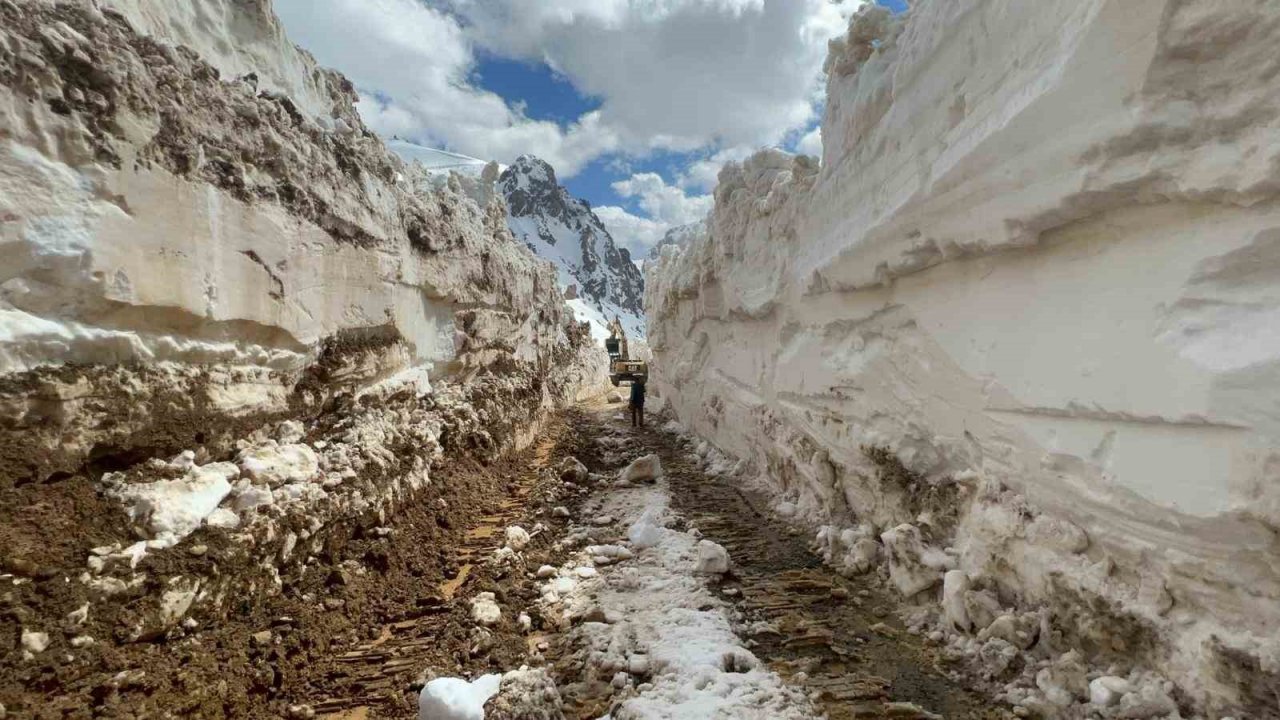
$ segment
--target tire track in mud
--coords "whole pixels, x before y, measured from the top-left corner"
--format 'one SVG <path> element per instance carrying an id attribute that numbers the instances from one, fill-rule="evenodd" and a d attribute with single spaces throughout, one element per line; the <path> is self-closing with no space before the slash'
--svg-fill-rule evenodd
<path id="1" fill-rule="evenodd" d="M 841 577 L 807 547 L 806 535 L 763 512 L 768 503 L 731 480 L 706 474 L 698 466 L 686 442 L 672 434 L 650 427 L 640 433 L 647 447 L 660 455 L 670 488 L 672 507 L 693 527 L 728 550 L 734 569 L 715 589 L 742 614 L 741 625 L 756 656 L 791 683 L 808 688 L 815 705 L 833 720 L 852 718 L 935 718 L 987 720 L 1014 718 L 1010 711 L 949 677 L 943 656 L 919 637 L 909 634 L 896 614 L 902 602 L 875 573 L 853 579 Z"/>

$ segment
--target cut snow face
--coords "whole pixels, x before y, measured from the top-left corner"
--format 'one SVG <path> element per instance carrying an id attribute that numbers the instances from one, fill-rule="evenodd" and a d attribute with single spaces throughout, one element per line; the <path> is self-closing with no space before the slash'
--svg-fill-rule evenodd
<path id="1" fill-rule="evenodd" d="M 386 141 L 386 147 L 408 162 L 417 162 L 430 173 L 441 173 L 456 172 L 464 175 L 479 176 L 488 163 L 484 160 L 439 149 L 426 147 L 400 139 Z"/>

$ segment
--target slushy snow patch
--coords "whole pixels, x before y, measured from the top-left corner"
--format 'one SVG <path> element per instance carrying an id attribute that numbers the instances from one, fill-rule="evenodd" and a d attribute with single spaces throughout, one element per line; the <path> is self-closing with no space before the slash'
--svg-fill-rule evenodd
<path id="1" fill-rule="evenodd" d="M 488 674 L 469 682 L 460 678 L 450 677 L 437 678 L 427 683 L 420 694 L 418 720 L 485 720 L 484 704 L 499 691 L 502 676 L 495 674 Z"/>
<path id="2" fill-rule="evenodd" d="M 695 573 L 695 560 L 701 554 L 694 534 L 664 528 L 669 498 L 661 480 L 657 484 L 611 488 L 598 511 L 610 513 L 628 525 L 634 556 L 622 565 L 609 565 L 595 578 L 560 585 L 557 581 L 546 582 L 542 599 L 565 609 L 595 607 L 608 622 L 584 622 L 573 631 L 573 641 L 602 678 L 611 677 L 614 688 L 632 688 L 611 717 L 642 718 L 733 718 L 768 717 L 777 720 L 805 720 L 817 716 L 802 692 L 786 685 L 777 674 L 762 665 L 735 634 L 730 623 L 728 607 L 708 590 L 705 579 Z M 716 550 L 709 567 L 728 567 L 728 553 L 712 543 L 706 544 Z M 605 546 L 589 546 L 582 551 L 582 559 L 590 555 L 608 556 Z"/>

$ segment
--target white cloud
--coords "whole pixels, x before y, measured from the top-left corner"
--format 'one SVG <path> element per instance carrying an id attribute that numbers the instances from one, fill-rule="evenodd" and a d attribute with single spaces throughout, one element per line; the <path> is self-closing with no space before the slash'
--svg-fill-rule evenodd
<path id="1" fill-rule="evenodd" d="M 587 113 L 566 129 L 552 122 L 532 120 L 496 94 L 471 86 L 468 78 L 475 64 L 474 44 L 456 18 L 414 0 L 276 0 L 275 6 L 292 39 L 310 50 L 322 64 L 337 68 L 353 80 L 362 95 L 360 110 L 367 123 L 378 133 L 405 137 L 428 145 L 447 146 L 461 153 L 509 162 L 522 153 L 533 152 L 549 162 L 568 178 L 593 159 L 620 148 L 616 131 L 601 122 L 600 113 Z"/>
<path id="2" fill-rule="evenodd" d="M 859 0 L 573 0 L 275 0 L 275 6 L 292 39 L 353 79 L 362 96 L 360 112 L 376 131 L 507 163 L 520 154 L 533 153 L 549 161 L 565 179 L 598 157 L 620 154 L 641 156 L 655 149 L 690 151 L 708 147 L 740 149 L 773 144 L 812 121 L 827 39 L 841 34 Z M 546 62 L 570 80 L 580 92 L 601 98 L 601 107 L 566 127 L 526 117 L 522 106 L 471 84 L 478 46 L 502 56 Z M 681 186 L 709 190 L 726 149 L 680 173 Z"/>
<path id="3" fill-rule="evenodd" d="M 618 246 L 628 248 L 634 260 L 641 260 L 646 257 L 649 251 L 665 234 L 669 228 L 668 224 L 633 214 L 619 206 L 603 206 L 594 208 L 594 212 L 604 224 Z"/>
<path id="4" fill-rule="evenodd" d="M 682 188 L 668 184 L 662 177 L 654 173 L 640 173 L 612 184 L 613 189 L 623 198 L 633 198 L 649 217 L 638 216 L 621 207 L 613 206 L 597 207 L 595 211 L 616 241 L 631 251 L 633 258 L 641 259 L 647 256 L 649 249 L 660 240 L 671 227 L 693 223 L 706 217 L 715 202 L 710 194 L 690 195 Z"/>
<path id="5" fill-rule="evenodd" d="M 635 152 L 653 148 L 688 150 L 714 145 L 724 147 L 767 145 L 779 142 L 787 132 L 807 125 L 814 117 L 813 99 L 820 89 L 819 77 L 828 39 L 840 35 L 860 0 L 837 3 L 824 0 L 571 0 L 531 2 L 524 0 L 441 0 L 467 21 L 468 30 L 477 42 L 496 53 L 548 62 L 583 91 L 602 98 L 601 123 L 615 131 L 624 149 Z"/>
<path id="6" fill-rule="evenodd" d="M 823 154 L 823 144 L 822 140 L 821 127 L 819 126 L 806 133 L 798 142 L 796 148 L 799 153 L 816 157 L 821 158 Z"/>
<path id="7" fill-rule="evenodd" d="M 697 221 L 709 212 L 713 204 L 713 198 L 709 195 L 690 196 L 681 188 L 667 184 L 661 176 L 655 173 L 638 173 L 627 179 L 613 183 L 612 188 L 623 198 L 635 198 L 640 206 L 652 219 L 671 225 L 679 225 Z"/>

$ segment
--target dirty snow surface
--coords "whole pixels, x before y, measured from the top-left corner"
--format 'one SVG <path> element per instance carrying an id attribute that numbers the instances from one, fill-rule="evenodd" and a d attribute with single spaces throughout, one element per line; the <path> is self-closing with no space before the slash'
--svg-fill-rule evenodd
<path id="1" fill-rule="evenodd" d="M 650 718 L 811 718 L 817 715 L 801 691 L 787 687 L 779 676 L 764 666 L 734 633 L 730 618 L 731 608 L 708 589 L 708 575 L 699 571 L 699 538 L 696 532 L 678 531 L 664 478 L 650 484 L 619 483 L 589 500 L 581 513 L 586 522 L 608 517 L 619 533 L 627 537 L 633 557 L 582 580 L 579 571 L 601 553 L 599 546 L 589 546 L 545 584 L 544 601 L 570 617 L 597 610 L 601 622 L 585 622 L 573 630 L 575 644 L 583 648 L 591 666 L 603 679 L 635 688 L 610 714 L 615 720 Z"/>

